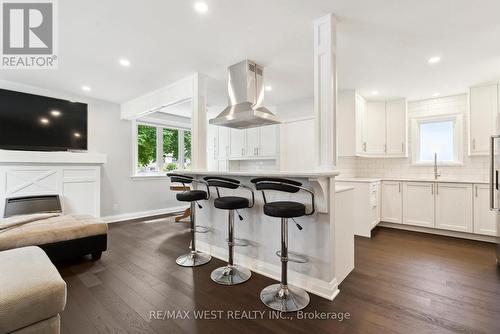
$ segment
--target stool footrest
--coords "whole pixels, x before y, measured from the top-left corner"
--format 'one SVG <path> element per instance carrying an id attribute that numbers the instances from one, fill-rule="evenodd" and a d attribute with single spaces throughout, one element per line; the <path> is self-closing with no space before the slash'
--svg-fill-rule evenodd
<path id="1" fill-rule="evenodd" d="M 195 233 L 207 233 L 211 231 L 211 228 L 206 226 L 198 225 L 196 225 L 195 228 Z"/>
<path id="2" fill-rule="evenodd" d="M 233 238 L 233 246 L 237 246 L 244 247 L 249 246 L 250 242 L 246 239 Z M 226 238 L 226 242 L 229 242 L 229 240 L 230 239 Z"/>
<path id="3" fill-rule="evenodd" d="M 307 257 L 307 256 L 294 252 L 290 251 L 288 251 L 288 260 L 289 262 L 302 263 L 308 263 L 309 261 L 309 259 Z M 281 251 L 277 250 L 275 254 L 279 257 L 281 258 Z"/>

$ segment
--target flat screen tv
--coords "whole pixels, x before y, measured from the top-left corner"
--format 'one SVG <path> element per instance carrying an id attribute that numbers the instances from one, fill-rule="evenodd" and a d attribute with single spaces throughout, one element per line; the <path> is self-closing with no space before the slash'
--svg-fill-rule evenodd
<path id="1" fill-rule="evenodd" d="M 0 89 L 0 149 L 43 151 L 87 150 L 87 104 L 2 89 Z"/>

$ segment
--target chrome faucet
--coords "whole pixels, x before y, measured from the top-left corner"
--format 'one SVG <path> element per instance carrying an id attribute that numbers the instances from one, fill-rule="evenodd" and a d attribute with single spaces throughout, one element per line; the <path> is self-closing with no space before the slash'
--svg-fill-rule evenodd
<path id="1" fill-rule="evenodd" d="M 434 179 L 437 180 L 441 175 L 442 174 L 438 172 L 437 159 L 437 153 L 435 153 L 434 156 Z"/>

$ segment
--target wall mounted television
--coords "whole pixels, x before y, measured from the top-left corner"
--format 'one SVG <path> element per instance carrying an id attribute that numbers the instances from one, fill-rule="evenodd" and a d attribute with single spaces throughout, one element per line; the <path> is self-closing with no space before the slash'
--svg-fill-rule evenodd
<path id="1" fill-rule="evenodd" d="M 52 151 L 87 150 L 87 119 L 88 109 L 87 104 L 54 98 L 1 89 L 0 90 L 0 149 L 39 151 Z"/>

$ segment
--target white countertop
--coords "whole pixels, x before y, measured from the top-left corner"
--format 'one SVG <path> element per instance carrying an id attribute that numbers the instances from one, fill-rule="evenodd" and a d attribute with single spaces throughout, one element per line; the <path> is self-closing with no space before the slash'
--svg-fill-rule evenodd
<path id="1" fill-rule="evenodd" d="M 456 183 L 479 184 L 488 184 L 490 181 L 468 179 L 464 180 L 455 179 L 439 178 L 438 180 L 427 178 L 397 178 L 385 177 L 383 178 L 347 178 L 343 179 L 341 178 L 335 179 L 339 182 L 364 182 L 368 183 L 384 181 L 408 182 L 429 182 L 436 183 L 434 182 L 443 183 Z"/>
<path id="2" fill-rule="evenodd" d="M 180 173 L 190 175 L 221 176 L 241 176 L 260 177 L 258 176 L 267 177 L 285 177 L 306 178 L 329 177 L 334 177 L 339 175 L 339 171 L 335 170 L 323 171 L 262 171 L 215 171 L 193 170 L 184 170 L 178 172 Z"/>

